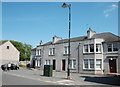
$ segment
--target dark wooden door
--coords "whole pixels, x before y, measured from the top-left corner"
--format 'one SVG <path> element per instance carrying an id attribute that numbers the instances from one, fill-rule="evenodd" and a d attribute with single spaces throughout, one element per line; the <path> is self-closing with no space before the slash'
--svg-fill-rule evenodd
<path id="1" fill-rule="evenodd" d="M 111 59 L 113 60 L 109 60 L 109 63 L 110 73 L 116 73 L 116 59 Z"/>
<path id="2" fill-rule="evenodd" d="M 56 68 L 56 60 L 53 60 L 53 70 L 57 69 Z"/>
<path id="3" fill-rule="evenodd" d="M 33 68 L 35 68 L 35 60 L 33 60 Z"/>
<path id="4" fill-rule="evenodd" d="M 65 60 L 62 60 L 62 70 L 65 71 Z"/>

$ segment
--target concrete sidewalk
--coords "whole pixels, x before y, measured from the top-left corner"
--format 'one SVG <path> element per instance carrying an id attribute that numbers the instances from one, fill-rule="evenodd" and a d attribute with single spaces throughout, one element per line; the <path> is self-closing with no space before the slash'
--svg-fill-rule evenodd
<path id="1" fill-rule="evenodd" d="M 96 75 L 84 74 L 74 73 L 70 73 L 71 80 L 67 80 L 67 72 L 59 72 L 53 71 L 53 77 L 49 77 L 41 76 L 42 77 L 48 78 L 45 80 L 48 80 L 50 78 L 51 81 L 56 81 L 56 79 L 58 79 L 62 81 L 64 81 L 71 82 L 68 84 L 75 85 L 115 85 L 113 86 L 118 85 L 120 85 L 119 83 L 120 77 L 114 76 L 110 76 Z M 37 72 L 35 73 L 38 73 L 42 75 L 43 75 L 43 70 L 32 69 L 35 71 Z"/>

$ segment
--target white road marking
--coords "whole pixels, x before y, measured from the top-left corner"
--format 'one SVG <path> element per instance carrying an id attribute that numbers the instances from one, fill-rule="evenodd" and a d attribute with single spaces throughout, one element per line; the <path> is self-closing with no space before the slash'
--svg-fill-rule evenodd
<path id="1" fill-rule="evenodd" d="M 67 80 L 60 80 L 55 82 L 51 81 L 49 81 L 38 79 L 27 77 L 21 75 L 9 73 L 8 72 L 4 72 L 4 73 L 15 76 L 20 77 L 26 78 L 29 79 L 36 80 L 44 82 L 57 84 L 64 85 L 74 85 L 73 81 L 74 82 L 75 81 Z"/>
<path id="2" fill-rule="evenodd" d="M 70 85 L 75 85 L 74 82 L 75 81 L 67 80 L 61 80 L 56 82 L 59 84 Z"/>

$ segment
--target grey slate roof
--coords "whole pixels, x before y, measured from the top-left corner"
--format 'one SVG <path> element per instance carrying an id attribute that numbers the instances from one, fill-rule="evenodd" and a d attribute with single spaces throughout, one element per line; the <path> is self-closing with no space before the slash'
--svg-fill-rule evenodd
<path id="1" fill-rule="evenodd" d="M 30 51 L 35 51 L 37 49 L 35 48 L 34 48 Z"/>
<path id="2" fill-rule="evenodd" d="M 63 43 L 67 43 L 68 41 L 68 39 L 63 39 L 56 42 L 57 43 L 52 43 L 52 41 L 49 42 L 44 44 L 42 45 L 44 45 L 57 44 Z M 81 41 L 87 39 L 87 36 L 83 36 L 81 37 L 71 38 L 70 41 L 72 42 L 77 41 Z"/>
<path id="3" fill-rule="evenodd" d="M 108 32 L 109 33 L 97 33 L 92 36 L 91 39 L 96 39 L 94 38 L 98 39 L 96 38 L 101 38 L 105 40 L 104 42 L 109 42 L 120 41 L 120 37 Z M 55 43 L 54 43 L 51 41 L 44 44 L 42 46 L 54 44 L 67 43 L 68 41 L 68 39 L 63 39 L 61 40 L 60 40 Z M 78 41 L 88 40 L 87 36 L 82 36 L 80 37 L 71 38 L 70 40 L 71 42 Z M 33 49 L 31 50 L 33 50 L 37 49 L 35 48 Z"/>
<path id="4" fill-rule="evenodd" d="M 108 32 L 109 33 L 101 33 L 95 34 L 91 37 L 94 38 L 102 38 L 106 41 L 104 42 L 112 42 L 120 40 L 120 37 Z"/>

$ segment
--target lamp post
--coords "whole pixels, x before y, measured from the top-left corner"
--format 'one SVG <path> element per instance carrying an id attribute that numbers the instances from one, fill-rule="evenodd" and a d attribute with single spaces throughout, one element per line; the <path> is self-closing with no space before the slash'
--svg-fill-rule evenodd
<path id="1" fill-rule="evenodd" d="M 26 51 L 26 45 L 24 45 L 25 51 L 24 49 L 25 55 L 26 66 L 27 68 L 27 62 Z"/>
<path id="2" fill-rule="evenodd" d="M 69 10 L 69 34 L 68 47 L 68 61 L 67 74 L 67 78 L 70 79 L 70 36 L 71 24 L 71 4 L 69 4 L 63 3 L 62 7 L 65 8 L 67 8 L 68 6 Z"/>

